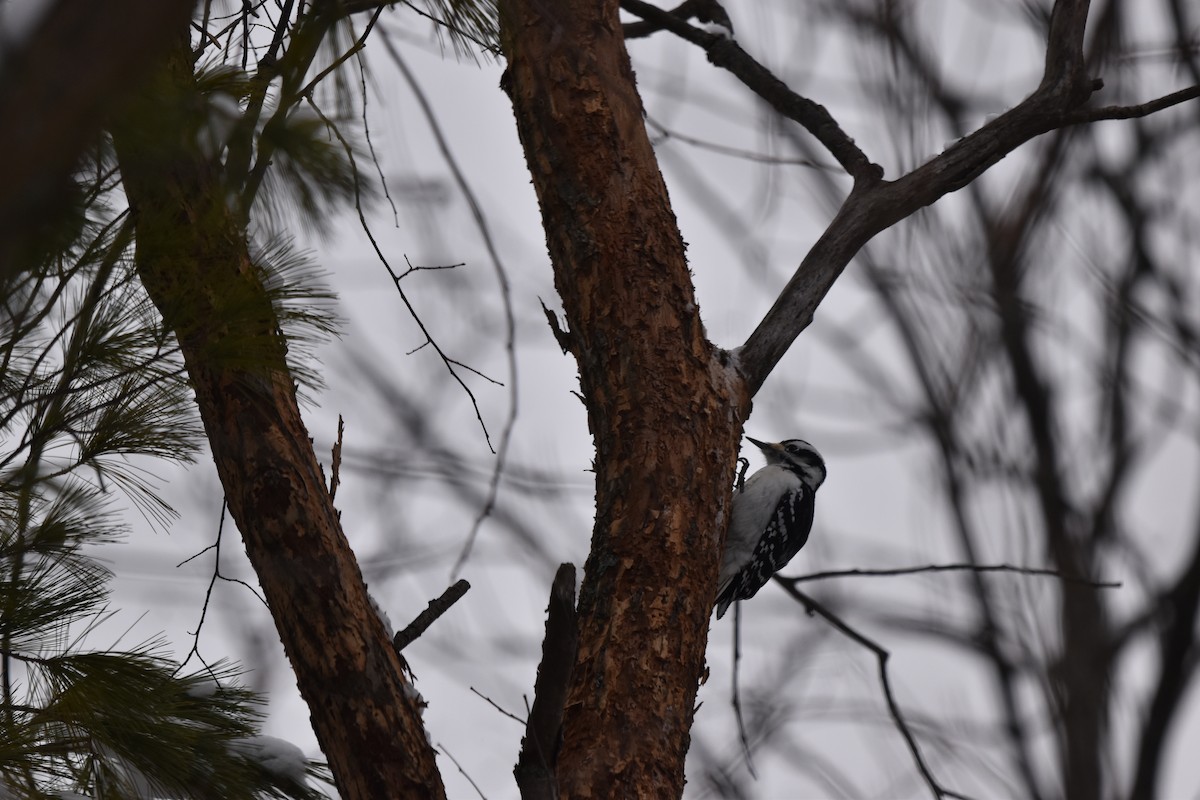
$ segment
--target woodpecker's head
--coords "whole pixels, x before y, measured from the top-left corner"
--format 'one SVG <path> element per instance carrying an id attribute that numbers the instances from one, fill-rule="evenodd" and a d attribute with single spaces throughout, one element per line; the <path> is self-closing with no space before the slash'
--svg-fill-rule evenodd
<path id="1" fill-rule="evenodd" d="M 751 437 L 745 437 L 762 451 L 769 465 L 778 465 L 793 470 L 814 493 L 826 478 L 826 468 L 823 459 L 817 450 L 808 442 L 797 439 L 786 440 L 778 443 L 770 443 L 762 442 Z"/>

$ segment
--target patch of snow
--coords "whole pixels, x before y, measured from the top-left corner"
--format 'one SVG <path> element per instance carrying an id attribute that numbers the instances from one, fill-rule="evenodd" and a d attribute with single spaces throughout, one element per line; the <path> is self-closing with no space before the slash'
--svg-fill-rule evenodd
<path id="1" fill-rule="evenodd" d="M 306 770 L 307 760 L 302 750 L 291 742 L 271 736 L 259 735 L 230 742 L 230 748 L 235 752 L 241 754 L 257 762 L 267 771 L 286 778 L 306 786 Z"/>
<path id="2" fill-rule="evenodd" d="M 405 682 L 402 687 L 405 696 L 414 701 L 420 709 L 423 717 L 423 712 L 427 704 L 423 697 L 411 682 Z"/>
<path id="3" fill-rule="evenodd" d="M 220 687 L 217 681 L 210 676 L 205 676 L 192 685 L 186 690 L 186 694 L 190 697 L 200 699 L 211 697 L 216 694 Z"/>
<path id="4" fill-rule="evenodd" d="M 388 615 L 382 607 L 368 590 L 368 598 L 372 608 L 383 623 L 389 639 L 394 639 L 395 633 L 392 624 Z"/>

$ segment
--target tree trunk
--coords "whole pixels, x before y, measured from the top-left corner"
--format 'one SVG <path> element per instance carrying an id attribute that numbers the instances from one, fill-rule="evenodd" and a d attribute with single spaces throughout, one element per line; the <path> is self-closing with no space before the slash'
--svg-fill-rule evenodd
<path id="1" fill-rule="evenodd" d="M 198 153 L 195 142 L 203 117 L 185 39 L 177 42 L 165 75 L 140 96 L 114 135 L 124 185 L 136 223 L 137 268 L 147 290 L 178 339 L 231 513 L 238 526 L 342 797 L 359 799 L 444 797 L 444 791 L 420 717 L 420 707 L 378 616 L 373 612 L 356 560 L 343 533 L 300 414 L 276 316 L 250 255 L 239 213 L 229 206 L 217 162 Z"/>
<path id="2" fill-rule="evenodd" d="M 718 550 L 725 525 L 740 430 L 750 399 L 727 354 L 705 340 L 681 239 L 648 137 L 618 19 L 616 0 L 574 0 L 551 3 L 510 0 L 501 4 L 502 43 L 508 60 L 506 82 L 542 213 L 558 289 L 570 328 L 564 339 L 577 360 L 596 451 L 597 517 L 579 601 L 579 651 L 565 708 L 557 784 L 562 797 L 680 797 L 684 783 L 684 765 L 715 590 Z"/>

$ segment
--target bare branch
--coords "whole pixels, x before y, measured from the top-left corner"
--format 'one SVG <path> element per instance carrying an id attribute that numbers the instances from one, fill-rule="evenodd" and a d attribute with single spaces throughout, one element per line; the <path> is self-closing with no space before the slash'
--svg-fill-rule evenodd
<path id="1" fill-rule="evenodd" d="M 500 255 L 483 209 L 449 145 L 426 93 L 391 40 L 385 38 L 384 43 L 393 61 L 400 70 L 420 105 L 443 158 L 471 211 L 473 220 L 488 253 L 500 292 L 504 317 L 504 333 L 505 353 L 509 376 L 509 407 L 498 446 L 495 450 L 496 460 L 489 483 L 487 497 L 475 518 L 466 540 L 451 572 L 452 577 L 458 574 L 469 556 L 485 519 L 491 515 L 497 501 L 500 479 L 506 465 L 518 408 L 518 375 L 515 349 L 516 325 L 507 270 Z"/>
<path id="2" fill-rule="evenodd" d="M 821 143 L 856 182 L 875 183 L 883 177 L 883 169 L 872 162 L 843 130 L 825 107 L 796 93 L 748 54 L 732 39 L 696 28 L 684 20 L 641 0 L 622 0 L 621 7 L 703 48 L 714 65 L 728 70 L 782 115 L 799 123 Z"/>
<path id="3" fill-rule="evenodd" d="M 934 564 L 912 567 L 876 569 L 855 569 L 827 571 L 797 576 L 791 578 L 776 576 L 777 580 L 795 585 L 805 582 L 830 578 L 864 576 L 893 576 L 917 574 L 966 571 L 979 573 L 1004 572 L 1033 576 L 1044 576 L 1057 578 L 1065 582 L 1077 583 L 1097 588 L 1120 588 L 1123 584 L 1119 582 L 1099 581 L 1081 577 L 1066 575 L 1055 569 L 1026 567 L 1007 564 L 981 565 L 967 563 L 965 564 Z"/>
<path id="4" fill-rule="evenodd" d="M 527 719 L 523 719 L 510 712 L 502 707 L 490 698 L 483 694 L 473 687 L 469 687 L 471 692 L 482 699 L 503 715 L 515 721 L 523 726 L 527 724 Z"/>
<path id="5" fill-rule="evenodd" d="M 965 187 L 1023 143 L 1046 132 L 1088 120 L 1091 112 L 1099 119 L 1140 116 L 1197 97 L 1196 89 L 1186 89 L 1142 106 L 1089 112 L 1078 109 L 1102 83 L 1088 78 L 1071 64 L 1082 63 L 1082 53 L 1074 54 L 1081 41 L 1087 3 L 1080 0 L 1059 0 L 1055 7 L 1046 73 L 1039 87 L 1026 100 L 954 144 L 929 161 L 894 182 L 857 181 L 833 220 L 811 249 L 764 319 L 737 353 L 739 367 L 753 396 L 799 333 L 811 323 L 815 310 L 849 261 L 872 237 L 949 193 Z M 673 19 L 667 28 L 705 47 L 726 41 Z M 641 8 L 641 0 L 624 0 Z M 688 32 L 674 30 L 682 24 Z"/>
<path id="6" fill-rule="evenodd" d="M 298 92 L 298 96 L 302 97 L 310 94 L 321 81 L 341 67 L 347 61 L 360 53 L 365 46 L 367 39 L 377 23 L 384 8 L 380 7 L 372 15 L 360 37 L 347 50 L 313 78 Z"/>
<path id="7" fill-rule="evenodd" d="M 723 26 L 732 33 L 732 25 L 727 13 L 717 0 L 685 0 L 681 4 L 667 13 L 681 20 L 696 19 L 701 22 L 717 24 Z M 622 26 L 624 38 L 627 40 L 646 37 L 665 28 L 660 23 L 648 21 L 627 23 Z"/>
<path id="8" fill-rule="evenodd" d="M 1082 88 L 1085 64 L 1083 45 L 1090 0 L 1056 0 L 1051 13 L 1043 78 L 1039 91 L 1043 88 L 1062 91 L 1068 94 L 1077 94 Z M 1081 103 L 1088 95 L 1084 94 L 1077 99 Z"/>
<path id="9" fill-rule="evenodd" d="M 227 503 L 223 497 L 217 533 L 215 542 L 199 552 L 177 564 L 178 568 L 210 550 L 214 550 L 214 567 L 205 594 L 197 627 L 192 633 L 193 642 L 189 651 L 176 669 L 178 675 L 194 655 L 212 673 L 211 668 L 200 652 L 199 641 L 211 602 L 216 583 L 220 580 L 241 585 L 248 589 L 264 606 L 269 608 L 264 598 L 251 586 L 243 580 L 222 575 L 220 571 L 220 551 L 227 508 Z"/>
<path id="10" fill-rule="evenodd" d="M 737 723 L 739 737 L 748 772 L 756 781 L 758 777 L 754 767 L 749 740 L 746 729 L 739 688 L 739 666 L 741 658 L 740 639 L 741 626 L 740 622 L 741 602 L 734 603 L 734 623 L 732 627 L 733 645 L 732 672 L 732 697 L 731 701 Z"/>
<path id="11" fill-rule="evenodd" d="M 1107 120 L 1122 120 L 1140 118 L 1200 97 L 1200 86 L 1192 86 L 1147 102 L 1131 106 L 1107 106 L 1095 108 L 1081 109 L 1067 115 L 1063 125 L 1079 124 Z"/>
<path id="12" fill-rule="evenodd" d="M 935 800 L 943 798 L 958 798 L 965 800 L 965 796 L 944 787 L 936 780 L 922 754 L 919 746 L 893 694 L 887 666 L 890 653 L 874 641 L 852 628 L 823 605 L 798 589 L 788 580 L 775 576 L 775 580 L 794 599 L 805 607 L 807 612 L 822 617 L 841 633 L 872 652 L 877 658 L 881 688 L 893 722 L 905 741 L 912 755 L 915 764 Z"/>
<path id="13" fill-rule="evenodd" d="M 478 785 L 457 760 L 443 744 L 439 742 L 436 747 L 446 755 L 458 770 L 462 776 L 466 779 L 482 800 L 488 800 Z"/>
<path id="14" fill-rule="evenodd" d="M 558 797 L 557 780 L 557 758 L 562 732 L 562 717 L 578 646 L 578 629 L 575 606 L 575 566 L 565 563 L 560 565 L 553 581 L 548 608 L 542 659 L 535 684 L 534 702 L 529 712 L 525 735 L 514 774 L 520 789 L 522 800 L 554 800 Z"/>
<path id="15" fill-rule="evenodd" d="M 785 158 L 724 145 L 690 136 L 670 129 L 648 116 L 646 120 L 647 125 L 657 131 L 659 141 L 674 140 L 693 147 L 726 156 L 764 164 L 805 167 L 824 170 L 837 170 L 837 166 L 827 163 L 821 163 L 808 159 Z"/>
<path id="16" fill-rule="evenodd" d="M 316 104 L 310 95 L 305 99 L 342 145 L 346 154 L 352 165 L 354 180 L 355 206 L 360 223 L 377 256 L 391 277 L 401 299 L 426 339 L 424 343 L 409 353 L 415 352 L 427 345 L 432 346 L 456 382 L 461 386 L 468 396 L 484 434 L 489 448 L 493 450 L 490 437 L 479 406 L 473 392 L 455 369 L 456 364 L 461 367 L 461 363 L 450 358 L 435 341 L 401 286 L 401 281 L 403 277 L 420 268 L 414 268 L 409 264 L 410 269 L 400 275 L 394 270 L 379 246 L 371 230 L 362 207 L 359 175 L 352 148 L 337 126 Z"/>
<path id="17" fill-rule="evenodd" d="M 406 647 L 418 638 L 439 618 L 444 614 L 459 600 L 463 597 L 470 588 L 470 583 L 463 578 L 452 585 L 439 597 L 430 601 L 426 609 L 422 612 L 403 630 L 395 634 L 393 641 L 393 646 L 398 653 L 402 652 Z"/>

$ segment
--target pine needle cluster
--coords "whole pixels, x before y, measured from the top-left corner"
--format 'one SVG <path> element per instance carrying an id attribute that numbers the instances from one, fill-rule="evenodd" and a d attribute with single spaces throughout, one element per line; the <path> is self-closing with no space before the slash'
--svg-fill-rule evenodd
<path id="1" fill-rule="evenodd" d="M 148 467 L 156 459 L 189 460 L 201 438 L 181 363 L 173 343 L 136 280 L 130 260 L 128 216 L 93 203 L 74 222 L 74 241 L 53 257 L 11 279 L 0 304 L 0 796 L 22 798 L 324 798 L 309 782 L 326 777 L 326 769 L 260 734 L 259 698 L 236 684 L 236 670 L 222 664 L 198 674 L 181 675 L 158 640 L 126 648 L 89 646 L 99 624 L 114 614 L 107 609 L 110 572 L 97 558 L 97 547 L 121 540 L 127 529 L 114 512 L 115 500 L 126 497 L 152 522 L 163 524 L 172 512 L 158 495 Z"/>

